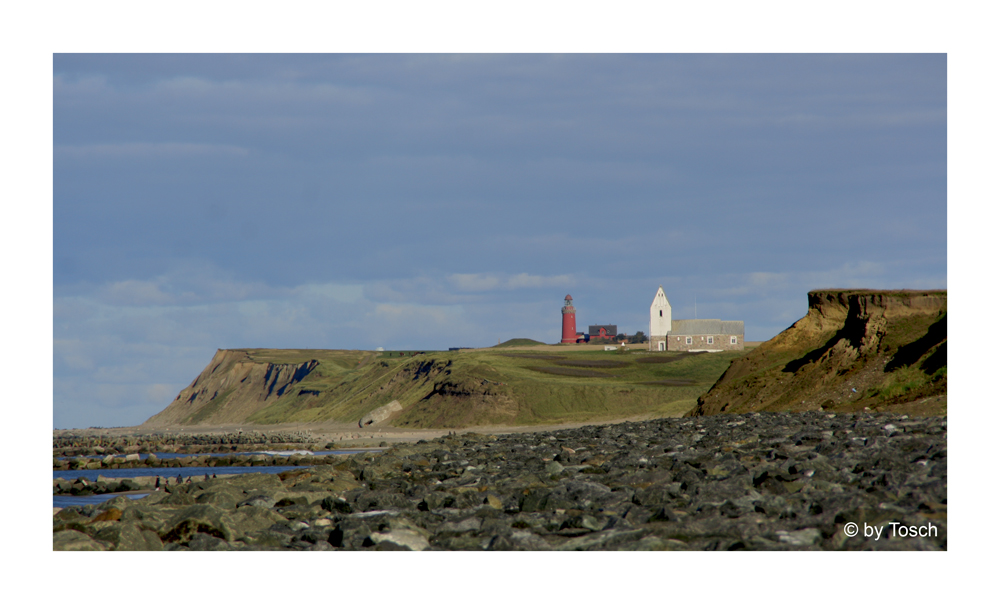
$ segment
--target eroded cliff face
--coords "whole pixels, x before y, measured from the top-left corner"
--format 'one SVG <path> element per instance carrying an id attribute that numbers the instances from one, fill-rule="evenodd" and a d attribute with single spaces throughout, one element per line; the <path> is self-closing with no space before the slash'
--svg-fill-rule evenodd
<path id="1" fill-rule="evenodd" d="M 318 361 L 312 360 L 300 363 L 281 364 L 254 362 L 245 350 L 218 350 L 210 363 L 202 372 L 165 410 L 146 421 L 144 427 L 160 427 L 174 425 L 215 425 L 245 422 L 250 416 L 284 394 L 289 387 L 303 380 L 318 365 Z"/>
<path id="2" fill-rule="evenodd" d="M 693 415 L 758 411 L 815 410 L 851 411 L 864 410 L 894 410 L 916 414 L 943 414 L 946 408 L 947 291 L 877 290 L 817 290 L 809 293 L 809 309 L 807 315 L 779 335 L 735 361 L 712 388 L 700 398 Z"/>
<path id="3" fill-rule="evenodd" d="M 366 423 L 379 410 L 395 405 L 379 422 L 424 427 L 456 427 L 459 422 L 479 423 L 513 419 L 518 407 L 497 380 L 469 375 L 470 368 L 476 374 L 490 375 L 489 366 L 467 366 L 456 372 L 451 360 L 419 357 L 395 362 L 361 352 L 251 349 L 247 350 L 219 350 L 205 369 L 165 410 L 149 419 L 143 426 L 152 428 L 191 425 L 262 424 L 333 421 Z"/>

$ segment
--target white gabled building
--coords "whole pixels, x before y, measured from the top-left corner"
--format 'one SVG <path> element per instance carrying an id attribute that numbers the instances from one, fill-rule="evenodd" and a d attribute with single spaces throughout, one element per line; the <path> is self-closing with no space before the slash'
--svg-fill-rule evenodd
<path id="1" fill-rule="evenodd" d="M 650 308 L 649 341 L 649 350 L 667 351 L 667 336 L 672 327 L 671 307 L 662 287 L 660 286 L 655 296 Z"/>
<path id="2" fill-rule="evenodd" d="M 744 321 L 724 321 L 716 319 L 672 320 L 670 305 L 661 285 L 650 307 L 649 344 L 649 351 L 660 351 L 717 352 L 725 350 L 744 350 Z"/>

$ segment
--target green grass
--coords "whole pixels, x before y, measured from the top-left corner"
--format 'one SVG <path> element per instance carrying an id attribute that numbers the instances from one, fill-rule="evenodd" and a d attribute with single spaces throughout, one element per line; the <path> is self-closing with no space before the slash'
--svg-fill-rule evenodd
<path id="1" fill-rule="evenodd" d="M 247 419 L 254 423 L 267 424 L 291 422 L 354 421 L 378 407 L 397 399 L 405 408 L 395 424 L 413 427 L 436 427 L 499 423 L 523 425 L 574 422 L 641 416 L 679 416 L 694 406 L 698 397 L 708 389 L 742 351 L 706 354 L 626 352 L 595 350 L 566 352 L 553 345 L 551 351 L 508 351 L 492 349 L 474 351 L 428 352 L 416 356 L 384 357 L 374 352 L 306 350 L 247 350 L 253 362 L 300 363 L 314 359 L 320 362 L 313 372 Z M 198 412 L 198 421 L 207 420 L 225 398 Z"/>
<path id="2" fill-rule="evenodd" d="M 914 367 L 903 367 L 893 372 L 888 374 L 879 386 L 869 389 L 867 393 L 869 397 L 885 402 L 901 398 L 921 388 L 932 381 L 932 377 Z"/>
<path id="3" fill-rule="evenodd" d="M 527 338 L 514 338 L 494 346 L 491 348 L 501 348 L 527 346 L 544 345 L 546 343 Z"/>
<path id="4" fill-rule="evenodd" d="M 188 418 L 185 423 L 194 424 L 207 420 L 214 413 L 221 409 L 226 400 L 232 391 L 228 391 L 217 396 L 208 403 L 202 407 Z"/>

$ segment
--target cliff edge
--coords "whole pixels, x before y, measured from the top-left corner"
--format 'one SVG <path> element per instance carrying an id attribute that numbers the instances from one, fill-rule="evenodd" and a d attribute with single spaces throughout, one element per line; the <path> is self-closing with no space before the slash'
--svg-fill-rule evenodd
<path id="1" fill-rule="evenodd" d="M 264 408 L 272 401 L 286 392 L 289 387 L 301 381 L 318 366 L 318 361 L 311 359 L 296 363 L 257 362 L 247 350 L 224 350 L 220 349 L 199 376 L 186 388 L 180 392 L 176 398 L 168 407 L 145 422 L 144 427 L 162 427 L 180 424 L 197 424 L 209 421 L 216 424 L 238 423 Z"/>
<path id="2" fill-rule="evenodd" d="M 700 397 L 690 416 L 767 411 L 892 411 L 921 415 L 945 415 L 947 387 L 947 292 L 943 290 L 816 290 L 808 293 L 809 306 L 807 315 L 775 337 L 732 363 L 710 390 Z"/>

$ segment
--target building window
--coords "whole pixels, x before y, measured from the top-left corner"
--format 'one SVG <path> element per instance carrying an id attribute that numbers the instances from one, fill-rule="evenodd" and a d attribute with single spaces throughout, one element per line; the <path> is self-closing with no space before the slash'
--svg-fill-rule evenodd
<path id="1" fill-rule="evenodd" d="M 686 337 L 686 344 L 692 344 L 692 337 Z"/>
<path id="2" fill-rule="evenodd" d="M 663 315 L 662 310 L 659 311 L 659 316 L 662 317 Z"/>
<path id="3" fill-rule="evenodd" d="M 737 342 L 737 337 L 735 336 L 731 336 L 730 343 L 734 345 L 735 345 L 739 342 Z"/>
<path id="4" fill-rule="evenodd" d="M 712 336 L 708 336 L 707 338 L 707 342 L 708 344 L 712 344 L 714 343 L 714 339 Z"/>

